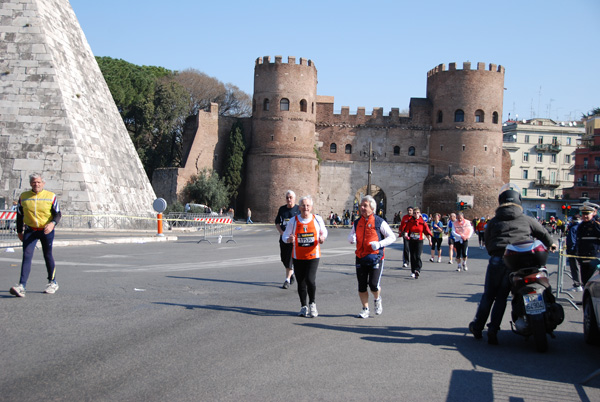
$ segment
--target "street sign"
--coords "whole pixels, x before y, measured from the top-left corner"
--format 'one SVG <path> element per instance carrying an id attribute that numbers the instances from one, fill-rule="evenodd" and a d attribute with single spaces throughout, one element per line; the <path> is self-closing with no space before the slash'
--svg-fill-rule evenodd
<path id="1" fill-rule="evenodd" d="M 545 204 L 541 204 L 540 207 L 541 210 L 545 210 Z"/>

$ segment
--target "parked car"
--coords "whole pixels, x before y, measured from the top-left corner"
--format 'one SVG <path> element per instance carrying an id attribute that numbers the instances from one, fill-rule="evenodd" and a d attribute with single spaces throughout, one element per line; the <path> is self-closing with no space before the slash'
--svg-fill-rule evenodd
<path id="1" fill-rule="evenodd" d="M 584 338 L 586 343 L 591 344 L 600 344 L 600 271 L 598 268 L 594 274 L 585 285 L 583 297 L 583 312 L 584 316 L 583 320 Z"/>

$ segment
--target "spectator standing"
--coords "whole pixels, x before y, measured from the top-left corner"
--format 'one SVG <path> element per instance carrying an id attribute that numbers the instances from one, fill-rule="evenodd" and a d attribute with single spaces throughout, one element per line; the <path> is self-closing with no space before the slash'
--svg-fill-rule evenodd
<path id="1" fill-rule="evenodd" d="M 10 293 L 18 297 L 25 297 L 27 281 L 30 273 L 32 260 L 37 242 L 41 243 L 48 276 L 48 284 L 43 293 L 54 294 L 59 287 L 56 281 L 55 263 L 52 252 L 55 227 L 61 219 L 61 213 L 56 195 L 50 191 L 44 190 L 45 182 L 40 174 L 31 174 L 30 179 L 31 191 L 23 192 L 19 198 L 17 209 L 16 228 L 19 240 L 23 242 L 23 256 L 19 283 L 10 289 Z"/>
<path id="2" fill-rule="evenodd" d="M 480 249 L 484 249 L 485 248 L 485 244 L 484 237 L 485 231 L 486 221 L 485 217 L 481 217 L 481 218 L 475 228 L 478 235 Z"/>
<path id="3" fill-rule="evenodd" d="M 246 223 L 249 224 L 253 224 L 253 221 L 251 219 L 251 215 L 252 213 L 250 208 L 247 208 L 247 219 Z"/>
<path id="4" fill-rule="evenodd" d="M 573 218 L 571 222 L 567 227 L 566 232 L 566 251 L 569 256 L 567 259 L 570 269 L 573 282 L 573 287 L 568 291 L 579 292 L 583 291 L 580 266 L 580 262 L 575 257 L 571 257 L 572 255 L 576 255 L 577 251 L 576 243 L 577 239 L 577 230 L 581 221 L 580 217 L 577 213 Z"/>

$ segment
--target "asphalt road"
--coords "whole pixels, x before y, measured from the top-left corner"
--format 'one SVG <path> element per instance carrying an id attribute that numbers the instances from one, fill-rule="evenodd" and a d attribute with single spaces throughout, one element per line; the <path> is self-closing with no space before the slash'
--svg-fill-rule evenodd
<path id="1" fill-rule="evenodd" d="M 272 227 L 244 225 L 235 234 L 237 243 L 198 243 L 195 234 L 179 235 L 178 241 L 56 247 L 58 291 L 55 295 L 41 294 L 47 280 L 40 249 L 37 253 L 25 299 L 14 298 L 7 291 L 19 278 L 21 249 L 12 253 L 0 248 L 0 400 L 14 401 L 55 400 L 122 401 L 309 401 L 320 400 L 345 401 L 596 401 L 600 400 L 600 376 L 582 385 L 582 380 L 600 367 L 600 349 L 583 343 L 581 313 L 565 303 L 566 321 L 559 327 L 547 353 L 537 353 L 532 341 L 511 333 L 507 312 L 497 347 L 473 339 L 466 329 L 480 298 L 487 259 L 484 251 L 471 246 L 468 272 L 456 272 L 452 265 L 425 262 L 420 280 L 411 280 L 409 269 L 398 269 L 403 261 L 400 242 L 386 249 L 386 267 L 382 281 L 383 315 L 366 319 L 355 318 L 360 309 L 353 263 L 353 247 L 346 242 L 347 229 L 332 229 L 325 245 L 317 277 L 317 318 L 297 317 L 300 306 L 295 285 L 287 291 L 280 288 L 285 273 L 279 259 L 276 233 Z M 549 268 L 556 270 L 556 256 L 550 257 Z"/>

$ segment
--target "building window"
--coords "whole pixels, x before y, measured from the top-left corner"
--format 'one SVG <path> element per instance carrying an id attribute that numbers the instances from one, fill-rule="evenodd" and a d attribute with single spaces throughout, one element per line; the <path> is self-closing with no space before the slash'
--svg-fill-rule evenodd
<path id="1" fill-rule="evenodd" d="M 528 170 L 526 169 L 525 168 L 522 172 L 522 179 L 528 179 Z"/>
<path id="2" fill-rule="evenodd" d="M 542 172 L 541 170 L 537 170 L 536 173 L 536 179 L 539 181 L 543 180 L 542 179 Z"/>
<path id="3" fill-rule="evenodd" d="M 263 110 L 265 111 L 269 111 L 269 101 L 268 99 L 264 99 L 263 106 Z"/>
<path id="4" fill-rule="evenodd" d="M 307 101 L 304 99 L 303 98 L 300 102 L 300 111 L 303 112 L 307 112 Z"/>
<path id="5" fill-rule="evenodd" d="M 410 148 L 409 146 L 408 152 L 408 156 L 415 156 L 416 151 L 415 148 L 416 147 L 411 146 Z"/>
<path id="6" fill-rule="evenodd" d="M 588 197 L 588 192 L 582 192 L 582 197 Z"/>
<path id="7" fill-rule="evenodd" d="M 524 137 L 524 141 L 525 143 L 529 143 L 530 142 L 530 138 L 529 135 L 525 135 Z"/>
<path id="8" fill-rule="evenodd" d="M 438 123 L 442 123 L 443 121 L 443 113 L 440 109 L 440 111 L 438 111 L 437 120 Z"/>
<path id="9" fill-rule="evenodd" d="M 556 164 L 557 159 L 557 155 L 555 154 L 551 154 L 551 163 Z"/>
<path id="10" fill-rule="evenodd" d="M 588 158 L 584 158 L 583 161 L 583 168 L 586 169 L 588 168 Z"/>
<path id="11" fill-rule="evenodd" d="M 567 145 L 571 145 L 571 137 L 567 137 L 566 142 Z"/>
<path id="12" fill-rule="evenodd" d="M 443 151 L 444 146 L 442 145 L 440 145 L 440 151 Z"/>
<path id="13" fill-rule="evenodd" d="M 538 144 L 543 144 L 543 136 L 539 136 L 538 139 Z"/>
<path id="14" fill-rule="evenodd" d="M 550 183 L 552 184 L 556 184 L 556 173 L 555 171 L 551 171 L 550 174 Z"/>
<path id="15" fill-rule="evenodd" d="M 565 163 L 570 163 L 571 161 L 571 155 L 567 154 L 565 156 Z"/>
<path id="16" fill-rule="evenodd" d="M 286 98 L 282 98 L 280 101 L 280 111 L 289 111 L 289 100 Z"/>
<path id="17" fill-rule="evenodd" d="M 464 122 L 464 111 L 460 109 L 459 109 L 455 111 L 455 115 L 454 120 L 456 122 Z"/>
<path id="18" fill-rule="evenodd" d="M 537 156 L 537 161 L 538 163 L 542 163 L 543 159 L 543 155 L 542 153 L 538 153 Z"/>
<path id="19" fill-rule="evenodd" d="M 393 155 L 395 156 L 399 156 L 400 154 L 400 147 L 398 146 L 394 146 L 393 151 Z"/>
<path id="20" fill-rule="evenodd" d="M 484 122 L 484 114 L 483 110 L 479 110 L 481 109 L 477 110 L 476 109 L 475 116 L 475 122 L 482 123 Z"/>
<path id="21" fill-rule="evenodd" d="M 494 124 L 498 124 L 499 120 L 499 117 L 498 112 L 493 112 L 492 123 Z"/>
<path id="22" fill-rule="evenodd" d="M 484 145 L 484 150 L 486 153 L 488 149 L 487 145 Z"/>
<path id="23" fill-rule="evenodd" d="M 569 171 L 565 171 L 567 170 L 563 171 L 563 180 L 568 181 L 569 181 L 569 177 L 570 177 Z"/>
<path id="24" fill-rule="evenodd" d="M 522 196 L 526 197 L 527 195 L 527 190 L 528 189 L 524 188 L 522 190 Z"/>
<path id="25" fill-rule="evenodd" d="M 330 153 L 336 153 L 337 151 L 337 145 L 334 143 L 333 142 L 330 146 Z"/>
<path id="26" fill-rule="evenodd" d="M 558 142 L 558 140 L 556 136 L 553 136 L 552 139 L 552 145 L 557 146 L 555 145 L 559 145 Z"/>
<path id="27" fill-rule="evenodd" d="M 352 152 L 352 146 L 349 144 L 348 143 L 345 147 L 345 154 L 351 154 Z"/>
<path id="28" fill-rule="evenodd" d="M 529 160 L 529 153 L 527 152 L 523 152 L 523 162 L 528 162 Z"/>
<path id="29" fill-rule="evenodd" d="M 312 102 L 311 105 L 311 112 L 313 115 L 315 111 L 314 110 L 314 102 Z"/>
<path id="30" fill-rule="evenodd" d="M 463 143 L 462 147 L 462 151 L 465 151 L 466 149 L 466 147 Z"/>
<path id="31" fill-rule="evenodd" d="M 537 188 L 536 191 L 536 196 L 540 197 L 541 195 L 541 188 Z"/>

